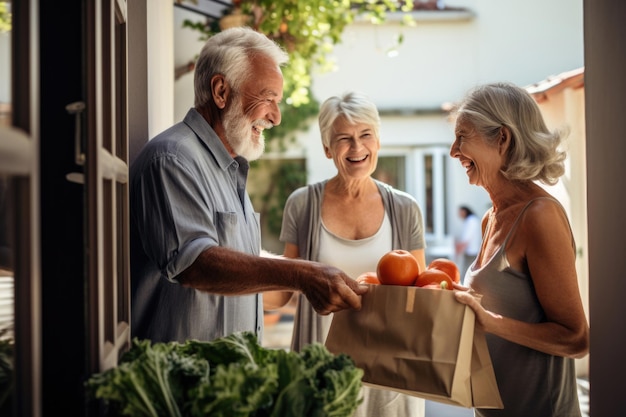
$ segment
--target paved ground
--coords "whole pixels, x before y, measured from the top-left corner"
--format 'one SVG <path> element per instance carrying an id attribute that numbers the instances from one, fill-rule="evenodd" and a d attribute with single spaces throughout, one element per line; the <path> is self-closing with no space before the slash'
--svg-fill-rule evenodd
<path id="1" fill-rule="evenodd" d="M 473 409 L 444 404 L 432 401 L 426 401 L 425 416 L 428 417 L 473 417 Z"/>

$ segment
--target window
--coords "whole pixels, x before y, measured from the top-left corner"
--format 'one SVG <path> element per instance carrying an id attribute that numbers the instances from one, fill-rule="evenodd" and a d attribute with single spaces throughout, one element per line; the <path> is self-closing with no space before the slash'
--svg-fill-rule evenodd
<path id="1" fill-rule="evenodd" d="M 403 154 L 399 156 L 395 156 L 379 157 L 376 171 L 374 172 L 373 177 L 394 187 L 401 190 L 406 191 L 406 158 Z"/>
<path id="2" fill-rule="evenodd" d="M 424 147 L 389 149 L 381 150 L 379 157 L 377 169 L 372 176 L 397 188 L 407 192 L 416 198 L 422 210 L 428 247 L 437 251 L 436 256 L 453 256 L 450 254 L 441 252 L 441 248 L 447 248 L 449 226 L 446 214 L 447 200 L 447 186 L 446 167 L 449 159 L 447 147 L 435 146 L 431 147 Z"/>

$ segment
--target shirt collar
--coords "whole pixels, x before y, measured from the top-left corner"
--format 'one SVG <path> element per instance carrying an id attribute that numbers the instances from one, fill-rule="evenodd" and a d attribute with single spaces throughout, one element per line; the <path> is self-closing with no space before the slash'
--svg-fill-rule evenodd
<path id="1" fill-rule="evenodd" d="M 229 154 L 221 140 L 213 129 L 209 124 L 195 108 L 191 108 L 187 113 L 183 121 L 196 135 L 206 146 L 208 150 L 214 157 L 221 169 L 225 170 L 233 163 L 237 164 L 238 162 Z"/>

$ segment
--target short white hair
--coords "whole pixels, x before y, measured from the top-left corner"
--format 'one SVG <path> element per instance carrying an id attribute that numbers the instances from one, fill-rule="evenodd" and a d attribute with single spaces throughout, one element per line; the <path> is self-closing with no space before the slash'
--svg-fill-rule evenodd
<path id="1" fill-rule="evenodd" d="M 367 95 L 359 92 L 347 92 L 339 96 L 333 96 L 329 98 L 321 105 L 318 120 L 323 146 L 329 146 L 332 133 L 333 125 L 337 118 L 341 116 L 345 117 L 350 124 L 363 123 L 373 126 L 375 137 L 379 138 L 380 126 L 380 118 L 378 110 L 376 106 Z"/>
<path id="2" fill-rule="evenodd" d="M 205 44 L 196 63 L 194 78 L 195 107 L 202 107 L 211 102 L 211 80 L 214 75 L 221 74 L 232 87 L 236 91 L 248 77 L 253 76 L 250 70 L 251 62 L 257 55 L 262 55 L 270 58 L 279 68 L 288 62 L 288 54 L 276 43 L 264 35 L 248 27 L 233 27 L 220 32 L 210 37 Z"/>

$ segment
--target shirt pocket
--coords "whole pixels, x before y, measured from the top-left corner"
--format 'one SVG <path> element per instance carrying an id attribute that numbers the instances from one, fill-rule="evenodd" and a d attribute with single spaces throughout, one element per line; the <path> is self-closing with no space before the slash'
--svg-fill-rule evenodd
<path id="1" fill-rule="evenodd" d="M 216 212 L 215 219 L 215 224 L 220 246 L 226 247 L 252 254 L 259 254 L 260 246 L 260 226 L 258 212 L 247 221 L 241 215 L 235 212 Z"/>

